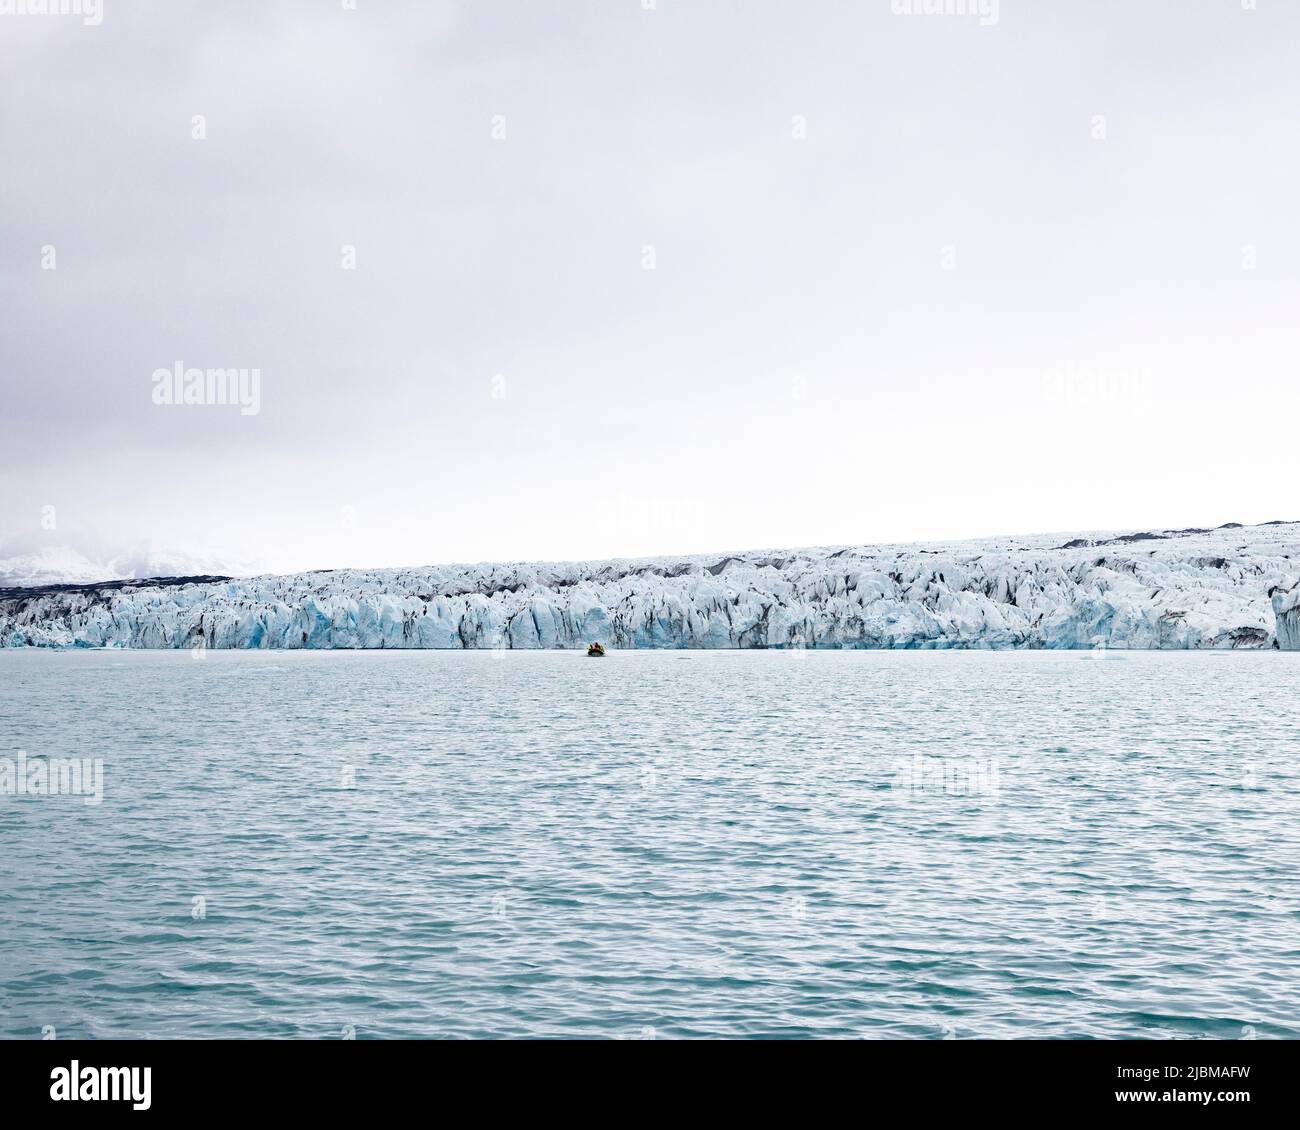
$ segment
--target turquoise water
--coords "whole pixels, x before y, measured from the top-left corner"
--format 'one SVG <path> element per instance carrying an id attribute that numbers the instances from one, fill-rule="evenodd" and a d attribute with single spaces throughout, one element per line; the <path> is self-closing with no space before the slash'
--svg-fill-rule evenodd
<path id="1" fill-rule="evenodd" d="M 103 803 L 72 796 L 0 795 L 0 1035 L 79 1037 L 315 1037 L 554 1036 L 1179 1037 L 1300 1036 L 1300 744 L 1295 723 L 1300 655 L 1128 653 L 1099 661 L 1078 653 L 636 652 L 593 661 L 574 653 L 305 652 L 20 652 L 0 652 L 0 756 L 103 758 Z"/>

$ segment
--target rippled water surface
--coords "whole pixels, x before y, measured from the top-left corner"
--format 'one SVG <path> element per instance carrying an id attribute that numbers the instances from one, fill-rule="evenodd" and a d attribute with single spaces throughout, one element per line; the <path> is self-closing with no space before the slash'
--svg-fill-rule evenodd
<path id="1" fill-rule="evenodd" d="M 0 756 L 104 758 L 103 803 L 67 796 L 0 796 L 0 1036 L 118 1036 L 562 1036 L 1173 1037 L 1300 1036 L 1300 733 L 1300 655 L 1129 653 L 1099 661 L 1077 653 L 637 652 L 592 661 L 576 653 L 284 652 L 22 652 L 0 653 Z"/>

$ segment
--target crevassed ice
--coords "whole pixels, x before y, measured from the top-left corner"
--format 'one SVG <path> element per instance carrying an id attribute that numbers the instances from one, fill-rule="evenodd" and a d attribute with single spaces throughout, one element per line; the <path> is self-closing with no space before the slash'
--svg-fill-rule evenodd
<path id="1" fill-rule="evenodd" d="M 0 596 L 0 645 L 181 648 L 572 648 L 597 639 L 612 647 L 662 648 L 939 647 L 1300 648 L 1300 524 L 1276 524 L 1136 539 L 1082 538 L 1065 549 L 1060 536 L 948 543 L 551 564 L 498 564 L 362 571 L 343 570 L 176 585 L 164 583 Z"/>

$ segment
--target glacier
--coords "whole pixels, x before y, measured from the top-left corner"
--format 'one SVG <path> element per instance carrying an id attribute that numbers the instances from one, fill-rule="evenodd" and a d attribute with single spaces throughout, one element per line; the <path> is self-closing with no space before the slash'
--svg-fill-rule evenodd
<path id="1" fill-rule="evenodd" d="M 597 640 L 612 648 L 1300 648 L 1300 523 L 1276 522 L 1260 526 L 1075 536 L 1062 535 L 909 545 L 859 546 L 584 562 L 456 565 L 401 569 L 342 569 L 287 575 L 150 580 L 0 589 L 0 644 L 7 647 L 250 648 L 328 649 L 333 648 L 573 648 Z"/>

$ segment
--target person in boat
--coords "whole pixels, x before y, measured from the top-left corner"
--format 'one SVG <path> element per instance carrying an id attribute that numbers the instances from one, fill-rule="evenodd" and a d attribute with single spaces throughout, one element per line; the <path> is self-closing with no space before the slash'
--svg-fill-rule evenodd
<path id="1" fill-rule="evenodd" d="M 598 642 L 593 642 L 589 644 L 587 651 L 588 656 L 605 656 L 605 651 L 603 645 Z"/>

